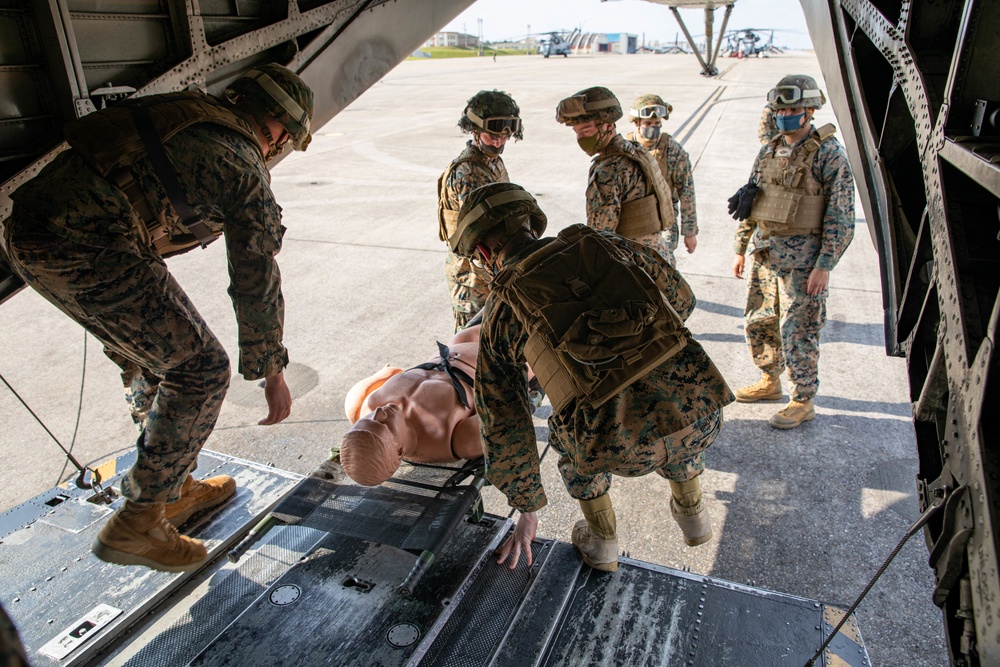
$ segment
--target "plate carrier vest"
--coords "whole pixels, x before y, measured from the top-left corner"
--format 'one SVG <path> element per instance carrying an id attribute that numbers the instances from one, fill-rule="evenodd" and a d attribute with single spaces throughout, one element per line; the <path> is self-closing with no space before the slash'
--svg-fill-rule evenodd
<path id="1" fill-rule="evenodd" d="M 833 124 L 827 124 L 816 130 L 802 144 L 790 148 L 788 154 L 780 157 L 775 152 L 785 146 L 781 134 L 768 143 L 765 154 L 758 163 L 757 180 L 760 190 L 754 201 L 749 218 L 757 223 L 763 237 L 821 234 L 826 207 L 821 184 L 812 176 L 812 165 L 819 147 L 836 132 Z"/>
<path id="2" fill-rule="evenodd" d="M 137 224 L 136 231 L 142 242 L 153 247 L 164 257 L 182 253 L 198 245 L 204 246 L 219 237 L 222 232 L 209 230 L 195 210 L 188 205 L 177 181 L 176 172 L 163 148 L 163 144 L 182 130 L 199 123 L 213 123 L 235 131 L 258 147 L 258 140 L 252 128 L 212 96 L 193 92 L 180 92 L 137 98 L 87 115 L 65 126 L 66 141 L 101 175 L 123 190 L 136 214 Z M 156 216 L 145 193 L 133 176 L 129 166 L 147 155 L 153 162 L 155 171 L 169 197 L 171 206 L 162 216 Z M 156 134 L 143 139 L 141 123 L 150 123 Z"/>
<path id="3" fill-rule="evenodd" d="M 488 173 L 494 173 L 485 154 L 470 143 L 457 158 L 456 157 L 439 177 L 437 184 L 438 205 L 439 239 L 447 243 L 457 228 L 459 210 L 450 210 L 445 192 L 447 182 L 458 165 L 465 162 L 474 162 L 481 165 Z M 493 182 L 509 182 L 509 177 L 507 171 L 501 160 L 498 160 L 499 172 Z"/>
<path id="4" fill-rule="evenodd" d="M 597 408 L 687 346 L 687 335 L 682 321 L 652 280 L 632 259 L 631 253 L 605 235 L 578 223 L 562 230 L 557 237 L 539 240 L 524 259 L 500 271 L 491 284 L 492 296 L 509 305 L 528 333 L 524 356 L 551 402 L 554 412 L 560 412 L 575 400 L 578 407 Z"/>
<path id="5" fill-rule="evenodd" d="M 628 141 L 621 141 L 621 147 L 611 145 L 600 156 L 624 155 L 638 164 L 642 169 L 647 185 L 645 197 L 624 203 L 621 208 L 620 217 L 615 233 L 630 239 L 634 239 L 671 228 L 675 221 L 670 187 L 663 176 L 655 158 L 647 151 Z"/>

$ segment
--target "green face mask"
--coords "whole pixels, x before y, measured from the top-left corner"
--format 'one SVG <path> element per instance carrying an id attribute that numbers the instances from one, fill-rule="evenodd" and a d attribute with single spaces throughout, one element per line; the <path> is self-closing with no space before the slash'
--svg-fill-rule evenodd
<path id="1" fill-rule="evenodd" d="M 586 137 L 578 137 L 577 142 L 581 149 L 590 156 L 597 154 L 598 146 L 601 140 L 601 132 L 592 136 Z"/>

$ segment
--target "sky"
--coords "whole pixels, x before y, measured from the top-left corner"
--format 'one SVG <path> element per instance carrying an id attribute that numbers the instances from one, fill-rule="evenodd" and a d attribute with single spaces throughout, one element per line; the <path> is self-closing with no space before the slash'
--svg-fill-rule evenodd
<path id="1" fill-rule="evenodd" d="M 629 33 L 637 35 L 641 43 L 644 33 L 646 42 L 674 43 L 675 38 L 686 44 L 685 37 L 668 6 L 641 0 L 611 0 L 605 3 L 598 0 L 478 0 L 442 30 L 479 34 L 478 19 L 483 19 L 483 40 L 497 41 L 523 38 L 530 28 L 535 33 L 557 30 L 571 30 L 579 26 L 584 32 Z M 737 0 L 726 30 L 753 28 L 776 29 L 774 45 L 803 49 L 812 48 L 799 0 Z M 680 14 L 695 40 L 704 35 L 704 9 L 681 9 Z M 721 27 L 725 8 L 715 10 L 714 30 L 716 37 Z"/>

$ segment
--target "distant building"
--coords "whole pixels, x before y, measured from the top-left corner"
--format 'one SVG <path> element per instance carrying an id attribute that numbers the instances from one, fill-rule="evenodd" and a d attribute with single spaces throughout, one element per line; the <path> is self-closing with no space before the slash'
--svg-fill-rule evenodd
<path id="1" fill-rule="evenodd" d="M 456 32 L 438 32 L 423 45 L 426 47 L 447 47 L 470 48 L 478 48 L 479 44 L 477 36 Z"/>
<path id="2" fill-rule="evenodd" d="M 626 33 L 576 33 L 570 36 L 570 44 L 573 53 L 586 54 L 630 54 L 637 53 L 639 47 L 637 35 Z"/>

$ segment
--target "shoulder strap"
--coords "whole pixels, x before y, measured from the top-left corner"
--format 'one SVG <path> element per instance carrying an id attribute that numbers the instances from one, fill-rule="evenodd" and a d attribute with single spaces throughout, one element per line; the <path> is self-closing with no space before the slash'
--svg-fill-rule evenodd
<path id="1" fill-rule="evenodd" d="M 181 218 L 184 224 L 198 239 L 204 249 L 215 237 L 204 223 L 200 214 L 188 202 L 175 170 L 155 129 L 148 106 L 144 105 L 135 105 L 131 109 L 138 131 L 147 151 L 148 156 L 174 209 Z"/>

